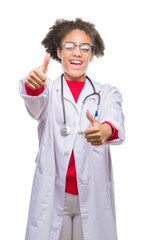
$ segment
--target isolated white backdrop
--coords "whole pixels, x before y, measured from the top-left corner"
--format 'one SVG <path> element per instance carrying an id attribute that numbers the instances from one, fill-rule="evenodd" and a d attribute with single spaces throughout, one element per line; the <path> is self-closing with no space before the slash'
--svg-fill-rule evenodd
<path id="1" fill-rule="evenodd" d="M 26 75 L 34 68 L 42 64 L 45 56 L 45 51 L 43 47 L 40 43 L 57 18 L 72 19 L 79 17 L 87 21 L 93 22 L 104 40 L 106 47 L 105 56 L 100 59 L 94 59 L 89 68 L 87 74 L 94 79 L 102 83 L 108 83 L 118 87 L 123 96 L 123 108 L 125 116 L 126 136 L 126 141 L 122 146 L 111 146 L 112 153 L 115 184 L 115 189 L 118 235 L 120 240 L 128 240 L 145 239 L 144 221 L 145 211 L 145 177 L 144 136 L 145 132 L 144 123 L 144 109 L 145 104 L 144 97 L 144 85 L 145 74 L 144 67 L 145 45 L 145 28 L 144 24 L 145 20 L 143 1 L 120 0 L 70 1 L 67 0 L 57 1 L 16 0 L 1 2 L 0 11 L 0 68 L 1 81 L 0 98 L 0 168 L 0 239 L 6 240 L 11 239 L 19 240 L 24 239 L 32 181 L 35 165 L 35 157 L 38 149 L 37 128 L 37 122 L 27 115 L 23 101 L 19 95 L 19 80 Z M 60 65 L 51 60 L 47 74 L 50 78 L 55 79 L 62 71 Z"/>

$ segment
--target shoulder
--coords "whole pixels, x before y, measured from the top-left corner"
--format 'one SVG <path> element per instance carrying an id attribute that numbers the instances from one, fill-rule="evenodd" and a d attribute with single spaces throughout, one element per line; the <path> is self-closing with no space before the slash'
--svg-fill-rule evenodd
<path id="1" fill-rule="evenodd" d="M 113 86 L 109 84 L 101 84 L 101 83 L 96 81 L 93 79 L 90 80 L 93 82 L 93 83 L 96 89 L 96 92 L 98 88 L 101 95 L 102 94 L 114 94 L 112 93 L 116 94 L 115 93 L 121 94 L 119 90 L 116 86 Z"/>
<path id="2" fill-rule="evenodd" d="M 101 83 L 96 81 L 92 79 L 91 80 L 95 87 L 96 91 L 98 91 L 100 94 L 101 98 L 105 99 L 108 98 L 106 99 L 111 98 L 116 98 L 120 100 L 121 102 L 122 100 L 122 95 L 119 90 L 116 86 L 113 86 L 109 84 L 101 84 Z"/>

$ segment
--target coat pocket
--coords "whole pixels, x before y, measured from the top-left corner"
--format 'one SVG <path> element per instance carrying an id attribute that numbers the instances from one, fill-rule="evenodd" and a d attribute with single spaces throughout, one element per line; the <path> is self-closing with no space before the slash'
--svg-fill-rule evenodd
<path id="1" fill-rule="evenodd" d="M 40 221 L 46 221 L 47 216 L 50 214 L 52 208 L 53 200 L 53 196 L 54 182 L 51 177 L 48 177 L 37 174 L 34 175 L 32 190 L 31 195 L 29 214 L 29 218 Z"/>

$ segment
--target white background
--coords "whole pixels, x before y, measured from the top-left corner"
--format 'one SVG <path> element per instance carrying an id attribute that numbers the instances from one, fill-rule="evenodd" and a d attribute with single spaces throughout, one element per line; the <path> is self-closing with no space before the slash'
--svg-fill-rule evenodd
<path id="1" fill-rule="evenodd" d="M 0 239 L 6 240 L 11 239 L 19 240 L 24 239 L 32 181 L 35 164 L 35 157 L 38 149 L 37 128 L 37 122 L 30 117 L 26 111 L 23 101 L 19 95 L 19 80 L 26 75 L 34 68 L 42 64 L 45 56 L 45 51 L 43 47 L 40 43 L 57 18 L 74 19 L 80 16 L 83 20 L 93 22 L 104 40 L 106 47 L 105 56 L 100 59 L 95 59 L 90 65 L 87 73 L 89 76 L 102 83 L 108 83 L 118 87 L 123 96 L 123 108 L 125 117 L 126 135 L 126 141 L 122 146 L 111 146 L 112 153 L 115 184 L 115 189 L 118 235 L 120 240 L 130 240 L 145 239 L 144 217 L 145 215 L 145 164 L 144 149 L 145 151 L 144 137 L 145 131 L 144 127 L 145 95 L 144 89 L 145 69 L 144 65 L 145 47 L 145 16 L 144 1 L 117 0 L 85 1 L 68 0 L 56 1 L 19 0 L 8 1 L 4 1 L 0 8 L 0 62 L 1 72 L 0 108 L 1 112 L 0 117 L 0 220 Z M 62 72 L 60 64 L 51 60 L 47 74 L 50 78 L 54 79 Z"/>

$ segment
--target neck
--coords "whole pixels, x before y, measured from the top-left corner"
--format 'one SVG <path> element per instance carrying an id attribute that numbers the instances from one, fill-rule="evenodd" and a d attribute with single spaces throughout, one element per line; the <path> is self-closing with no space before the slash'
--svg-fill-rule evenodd
<path id="1" fill-rule="evenodd" d="M 65 72 L 64 73 L 64 78 L 69 81 L 83 82 L 86 80 L 86 75 L 84 74 L 80 76 L 76 77 L 71 76 Z"/>

